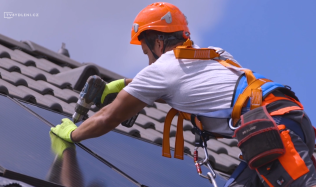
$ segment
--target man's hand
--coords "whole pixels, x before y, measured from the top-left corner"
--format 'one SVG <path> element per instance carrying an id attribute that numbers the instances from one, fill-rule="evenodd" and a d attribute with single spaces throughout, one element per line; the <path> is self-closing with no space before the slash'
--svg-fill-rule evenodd
<path id="1" fill-rule="evenodd" d="M 54 133 L 50 132 L 49 132 L 51 140 L 51 148 L 53 152 L 57 155 L 58 155 L 59 158 L 62 157 L 63 152 L 67 149 L 75 149 L 75 145 L 72 143 L 67 142 L 55 135 Z"/>
<path id="2" fill-rule="evenodd" d="M 106 96 L 109 94 L 113 93 L 117 93 L 119 92 L 126 86 L 125 79 L 118 79 L 120 80 L 113 81 L 107 84 L 106 85 L 101 97 L 101 103 L 102 105 L 104 101 Z"/>
<path id="3" fill-rule="evenodd" d="M 61 138 L 71 143 L 74 143 L 71 138 L 71 134 L 77 127 L 72 121 L 67 118 L 63 118 L 62 121 L 63 122 L 55 127 L 52 127 L 51 130 L 52 132 Z"/>
<path id="4" fill-rule="evenodd" d="M 116 127 L 122 122 L 134 116 L 138 112 L 146 106 L 148 105 L 125 91 L 123 89 L 118 95 L 114 101 L 110 104 L 104 107 L 92 116 L 83 122 L 72 134 L 72 139 L 76 142 L 78 142 L 86 139 L 98 137 L 103 135 L 107 133 Z"/>

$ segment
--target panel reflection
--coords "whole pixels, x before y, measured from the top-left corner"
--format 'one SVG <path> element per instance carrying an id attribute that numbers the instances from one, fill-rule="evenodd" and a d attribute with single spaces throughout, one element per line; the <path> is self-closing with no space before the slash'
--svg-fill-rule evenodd
<path id="1" fill-rule="evenodd" d="M 1 152 L 0 157 L 0 166 L 8 170 L 12 171 L 43 180 L 48 181 L 68 187 L 95 186 L 101 187 L 112 186 L 136 186 L 131 182 L 126 178 L 98 160 L 82 149 L 69 144 L 52 134 L 49 134 L 50 127 L 42 121 L 13 101 L 6 97 L 0 95 L 0 148 Z"/>
<path id="2" fill-rule="evenodd" d="M 83 176 L 78 164 L 78 161 L 76 155 L 76 147 L 75 145 L 68 142 L 64 141 L 51 132 L 50 131 L 51 147 L 52 151 L 56 154 L 56 156 L 53 162 L 46 178 L 49 181 L 62 184 L 66 186 L 75 187 L 75 186 L 79 187 L 83 187 Z M 72 175 L 68 174 L 72 173 Z"/>
<path id="3" fill-rule="evenodd" d="M 142 184 L 159 187 L 164 186 L 212 186 L 209 181 L 198 176 L 192 158 L 185 156 L 183 160 L 165 158 L 161 156 L 161 147 L 127 136 L 114 132 L 110 132 L 103 136 L 83 141 L 81 143 L 100 156 L 113 164 L 127 174 Z M 62 118 L 66 117 L 70 118 L 71 117 L 49 111 L 30 104 L 23 104 L 54 125 L 60 124 Z M 218 174 L 216 180 L 219 186 L 224 186 L 225 180 Z M 201 170 L 208 171 L 204 166 Z M 79 126 L 81 123 L 77 123 Z"/>

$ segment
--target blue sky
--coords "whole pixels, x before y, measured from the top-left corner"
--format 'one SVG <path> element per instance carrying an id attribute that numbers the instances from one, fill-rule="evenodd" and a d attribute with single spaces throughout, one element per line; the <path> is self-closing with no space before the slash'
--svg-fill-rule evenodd
<path id="1" fill-rule="evenodd" d="M 315 58 L 316 50 L 316 0 L 310 0 L 295 1 L 291 0 L 200 0 L 190 1 L 172 0 L 167 2 L 177 5 L 188 18 L 192 38 L 200 47 L 217 46 L 229 51 L 243 66 L 261 74 L 277 82 L 291 86 L 303 104 L 312 121 L 316 125 L 315 95 L 316 91 L 316 72 Z M 148 64 L 148 60 L 142 52 L 140 46 L 129 45 L 131 25 L 135 17 L 142 8 L 156 1 L 143 0 L 135 1 L 122 0 L 110 1 L 93 0 L 89 1 L 77 0 L 29 0 L 25 1 L 9 0 L 1 0 L 0 12 L 31 13 L 38 13 L 40 17 L 32 18 L 16 18 L 8 19 L 0 18 L 0 33 L 16 40 L 30 40 L 54 51 L 58 51 L 62 42 L 65 42 L 72 58 L 80 62 L 91 62 L 96 63 L 110 70 L 128 77 L 133 77 Z"/>
<path id="2" fill-rule="evenodd" d="M 316 102 L 315 98 L 316 86 L 316 76 L 315 72 L 316 68 L 316 61 L 315 57 L 316 51 L 316 1 L 312 0 L 295 1 L 271 0 L 258 1 L 244 0 L 239 1 L 232 1 L 226 4 L 225 11 L 226 12 L 214 29 L 203 32 L 203 36 L 209 36 L 203 43 L 203 45 L 211 44 L 216 46 L 220 46 L 233 54 L 236 59 L 245 67 L 264 75 L 269 78 L 279 83 L 289 85 L 299 98 L 303 104 L 315 127 L 316 123 Z"/>

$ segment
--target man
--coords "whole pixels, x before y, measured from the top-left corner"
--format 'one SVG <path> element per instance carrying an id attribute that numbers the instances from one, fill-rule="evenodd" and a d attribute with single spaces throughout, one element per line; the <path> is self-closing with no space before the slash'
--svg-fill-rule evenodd
<path id="1" fill-rule="evenodd" d="M 230 54 L 219 48 L 212 48 L 221 56 L 214 60 L 210 59 L 206 60 L 196 59 L 176 59 L 173 49 L 181 45 L 188 40 L 190 35 L 186 18 L 182 12 L 172 4 L 166 3 L 154 3 L 142 10 L 135 19 L 132 29 L 132 33 L 131 44 L 141 45 L 144 54 L 148 56 L 149 61 L 149 65 L 136 75 L 134 79 L 119 80 L 109 83 L 104 90 L 101 101 L 101 104 L 108 93 L 119 92 L 118 96 L 111 104 L 104 107 L 101 110 L 81 124 L 78 128 L 69 120 L 63 120 L 62 124 L 52 128 L 53 132 L 62 138 L 70 142 L 79 142 L 86 139 L 100 136 L 105 134 L 113 129 L 123 121 L 129 119 L 143 108 L 157 100 L 166 102 L 178 111 L 194 114 L 204 113 L 226 109 L 230 108 L 234 94 L 234 90 L 243 69 L 239 68 L 228 68 L 219 63 L 219 59 L 226 59 L 236 66 L 240 65 L 236 62 Z M 298 136 L 285 124 L 286 128 L 290 129 L 285 132 L 290 132 L 292 139 L 295 139 L 296 157 L 298 154 L 303 158 L 299 158 L 304 164 L 305 170 L 294 177 L 286 172 L 279 174 L 273 168 L 264 174 L 258 167 L 257 172 L 248 168 L 244 169 L 238 176 L 230 186 L 274 186 L 270 183 L 286 186 L 290 184 L 293 186 L 311 186 L 316 185 L 315 169 L 311 157 L 313 150 L 312 143 L 315 138 L 314 134 L 306 134 L 314 131 L 307 117 L 302 112 L 296 115 L 305 119 L 304 123 L 298 125 L 303 127 L 303 135 L 300 135 L 301 127 Z M 277 124 L 279 124 L 287 123 L 297 125 L 292 119 L 288 122 L 281 117 Z M 280 97 L 285 98 L 283 93 L 276 91 L 270 97 L 281 95 Z M 275 182 L 270 176 L 281 176 Z M 296 109 L 297 107 L 293 99 L 290 102 L 295 104 Z M 194 49 L 199 46 L 193 45 Z M 275 168 L 283 168 L 279 166 Z"/>

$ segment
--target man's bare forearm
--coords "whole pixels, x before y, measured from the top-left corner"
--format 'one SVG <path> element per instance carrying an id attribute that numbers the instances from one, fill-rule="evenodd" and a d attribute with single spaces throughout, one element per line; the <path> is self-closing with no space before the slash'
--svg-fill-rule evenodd
<path id="1" fill-rule="evenodd" d="M 114 101 L 110 104 L 104 107 L 98 112 L 94 115 L 85 121 L 76 129 L 72 132 L 71 137 L 74 142 L 79 142 L 86 139 L 98 137 L 109 132 L 119 125 L 122 122 L 132 117 L 143 108 L 147 105 L 147 104 L 134 97 L 126 92 L 127 91 L 122 90 L 118 95 Z"/>
<path id="2" fill-rule="evenodd" d="M 110 106 L 110 105 L 104 107 L 94 115 L 83 122 L 76 130 L 72 132 L 71 137 L 74 142 L 79 142 L 86 139 L 98 137 L 109 132 L 110 131 L 120 124 L 120 122 L 119 121 L 115 121 L 113 117 L 109 117 L 110 113 L 108 112 L 107 111 Z"/>
<path id="3" fill-rule="evenodd" d="M 73 132 L 71 136 L 73 141 L 75 142 L 79 142 L 86 139 L 91 138 L 98 137 L 110 131 L 120 124 L 120 122 L 118 121 L 113 120 L 113 116 L 109 116 L 112 115 L 107 111 L 110 106 L 110 105 L 104 107 L 98 112 L 94 115 L 85 121 Z M 131 83 L 133 79 L 125 79 L 125 82 L 126 86 L 130 83 Z"/>

